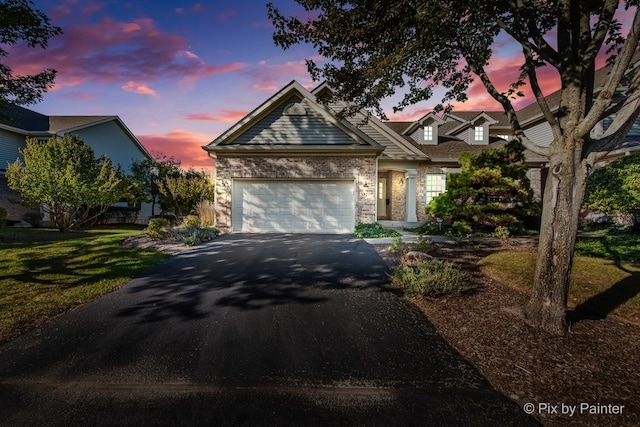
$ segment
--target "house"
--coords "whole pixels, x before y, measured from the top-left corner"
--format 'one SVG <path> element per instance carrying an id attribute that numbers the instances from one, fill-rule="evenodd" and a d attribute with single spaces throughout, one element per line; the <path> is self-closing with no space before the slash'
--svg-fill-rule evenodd
<path id="1" fill-rule="evenodd" d="M 512 137 L 513 133 L 503 111 L 455 111 L 440 117 L 431 113 L 413 122 L 384 122 L 372 116 L 364 123 L 364 113 L 341 120 L 336 113 L 345 105 L 320 102 L 330 89 L 325 83 L 310 91 L 294 80 L 203 148 L 215 161 L 217 227 L 232 232 L 351 233 L 358 222 L 368 223 L 378 221 L 388 225 L 417 225 L 427 219 L 423 208 L 431 199 L 446 190 L 446 174 L 460 171 L 458 159 L 463 152 L 479 153 L 482 149 L 503 147 Z M 535 103 L 519 111 L 518 115 L 526 135 L 540 145 L 548 145 L 552 139 L 551 130 Z M 535 196 L 541 200 L 547 173 L 547 159 L 527 150 L 524 155 L 529 169 L 528 175 Z M 623 148 L 612 155 L 621 155 L 640 148 L 640 126 L 636 126 L 629 134 Z M 602 132 L 610 121 L 605 120 L 594 132 Z M 550 104 L 558 96 L 555 92 L 548 97 Z M 599 79 L 607 75 L 605 70 L 600 72 Z"/>
<path id="2" fill-rule="evenodd" d="M 11 104 L 6 106 L 4 110 L 0 112 L 0 205 L 6 208 L 8 212 L 8 219 L 12 221 L 20 221 L 24 215 L 29 209 L 19 204 L 19 194 L 8 188 L 7 180 L 4 175 L 7 164 L 15 162 L 20 155 L 18 150 L 25 147 L 27 138 L 36 138 L 40 140 L 47 140 L 54 135 L 63 136 L 70 133 L 77 135 L 88 145 L 92 148 L 96 156 L 106 155 L 116 164 L 120 164 L 126 172 L 134 160 L 140 160 L 151 157 L 146 150 L 118 116 L 47 116 L 19 106 Z M 149 204 L 142 204 L 138 219 L 150 218 L 151 208 Z"/>

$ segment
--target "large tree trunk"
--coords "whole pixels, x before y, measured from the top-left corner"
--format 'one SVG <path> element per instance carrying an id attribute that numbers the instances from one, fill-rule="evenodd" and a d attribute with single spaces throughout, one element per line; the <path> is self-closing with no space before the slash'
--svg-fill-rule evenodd
<path id="1" fill-rule="evenodd" d="M 524 308 L 525 317 L 534 325 L 552 334 L 561 335 L 567 333 L 566 310 L 574 248 L 579 221 L 579 214 L 585 191 L 587 170 L 580 158 L 582 150 L 582 143 L 577 141 L 570 142 L 564 141 L 563 147 L 559 149 L 551 156 L 548 176 L 544 194 L 537 262 L 532 292 L 530 299 Z"/>

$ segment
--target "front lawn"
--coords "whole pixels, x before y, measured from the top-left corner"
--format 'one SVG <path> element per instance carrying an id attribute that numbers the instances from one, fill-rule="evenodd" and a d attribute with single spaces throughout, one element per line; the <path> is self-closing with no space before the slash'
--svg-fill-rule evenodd
<path id="1" fill-rule="evenodd" d="M 581 256 L 575 256 L 568 302 L 570 307 L 582 312 L 601 316 L 605 316 L 611 313 L 635 322 L 640 322 L 640 265 L 604 259 Z M 507 251 L 494 253 L 479 261 L 480 268 L 483 273 L 503 283 L 526 293 L 530 293 L 536 260 L 536 253 Z"/>
<path id="2" fill-rule="evenodd" d="M 622 261 L 640 263 L 640 235 L 632 233 L 619 232 L 615 233 L 610 232 L 596 237 L 580 238 L 577 240 L 575 249 L 576 254 Z"/>
<path id="3" fill-rule="evenodd" d="M 131 228 L 100 228 L 88 230 L 76 230 L 66 233 L 43 229 L 19 229 L 7 228 L 0 230 L 0 344 L 80 304 L 85 303 L 117 288 L 136 275 L 166 259 L 168 255 L 159 252 L 121 247 L 121 240 L 141 233 L 141 227 Z"/>

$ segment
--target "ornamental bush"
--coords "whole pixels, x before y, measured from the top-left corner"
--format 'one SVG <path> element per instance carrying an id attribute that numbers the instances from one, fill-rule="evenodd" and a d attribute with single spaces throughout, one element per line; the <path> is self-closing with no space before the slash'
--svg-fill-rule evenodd
<path id="1" fill-rule="evenodd" d="M 154 218 L 149 220 L 149 223 L 147 227 L 144 231 L 146 235 L 152 239 L 157 240 L 169 237 L 171 235 L 170 222 L 165 218 Z"/>
<path id="2" fill-rule="evenodd" d="M 473 232 L 490 232 L 499 226 L 507 227 L 511 233 L 520 233 L 529 228 L 537 228 L 540 214 L 540 204 L 534 200 L 532 191 L 526 173 L 528 169 L 525 163 L 524 148 L 519 141 L 513 140 L 500 149 L 485 149 L 479 154 L 464 153 L 460 156 L 461 172 L 447 175 L 447 191 L 434 198 L 425 208 L 425 212 L 434 217 L 442 218 L 453 225 L 453 232 L 459 235 L 464 235 Z"/>
<path id="3" fill-rule="evenodd" d="M 431 259 L 418 262 L 414 264 L 400 265 L 394 271 L 392 278 L 394 283 L 402 289 L 407 296 L 431 296 L 436 297 L 466 294 L 474 290 L 478 287 L 472 280 L 471 275 L 453 264 L 437 259 Z"/>

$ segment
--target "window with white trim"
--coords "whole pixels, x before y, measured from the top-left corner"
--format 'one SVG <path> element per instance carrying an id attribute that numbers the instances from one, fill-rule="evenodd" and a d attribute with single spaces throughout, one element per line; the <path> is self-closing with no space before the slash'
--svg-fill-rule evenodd
<path id="1" fill-rule="evenodd" d="M 431 126 L 424 126 L 424 140 L 425 142 L 429 142 L 433 141 L 433 127 Z"/>
<path id="2" fill-rule="evenodd" d="M 445 192 L 446 190 L 446 174 L 442 173 L 436 174 L 426 174 L 425 184 L 426 188 L 426 198 L 425 200 L 427 204 L 437 196 Z"/>
<path id="3" fill-rule="evenodd" d="M 477 141 L 483 141 L 484 139 L 484 126 L 475 126 L 474 131 L 474 140 Z"/>

